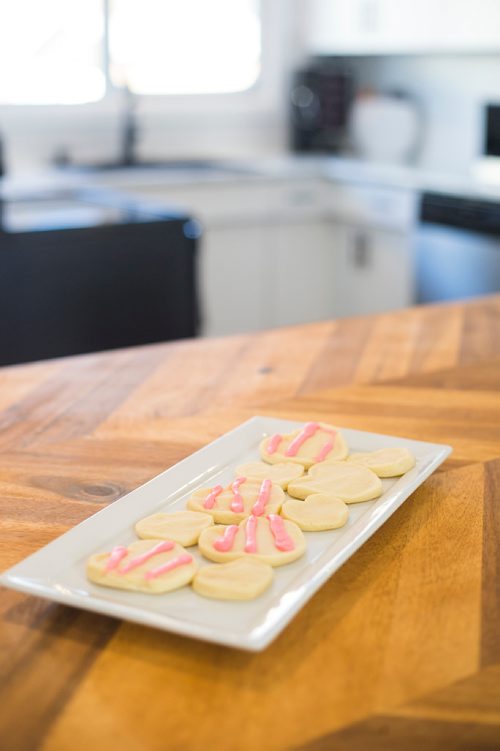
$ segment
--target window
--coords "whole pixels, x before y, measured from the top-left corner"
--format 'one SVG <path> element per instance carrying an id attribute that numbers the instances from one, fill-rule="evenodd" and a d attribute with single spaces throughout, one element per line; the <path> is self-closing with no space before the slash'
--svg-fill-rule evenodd
<path id="1" fill-rule="evenodd" d="M 0 77 L 0 104 L 76 104 L 100 101 L 113 88 L 127 86 L 138 95 L 159 95 L 215 94 L 245 91 L 257 81 L 260 71 L 261 49 L 260 4 L 257 0 L 2 0 L 0 7 L 0 63 L 7 74 Z"/>
<path id="2" fill-rule="evenodd" d="M 198 94 L 235 92 L 250 88 L 258 78 L 260 59 L 260 32 L 257 2 L 250 0 L 140 0 L 113 0 L 110 7 L 110 76 L 115 85 L 127 84 L 135 94 Z"/>
<path id="3" fill-rule="evenodd" d="M 105 96 L 106 84 L 103 62 L 104 17 L 102 11 L 102 0 L 1 0 L 0 11 L 0 104 L 70 104 L 95 101 Z"/>

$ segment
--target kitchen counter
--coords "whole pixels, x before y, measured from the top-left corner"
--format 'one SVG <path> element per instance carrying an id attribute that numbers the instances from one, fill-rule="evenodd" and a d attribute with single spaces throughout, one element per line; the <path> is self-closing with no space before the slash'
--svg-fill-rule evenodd
<path id="1" fill-rule="evenodd" d="M 500 201 L 500 167 L 498 171 L 498 183 L 490 182 L 480 176 L 483 174 L 479 166 L 467 173 L 438 171 L 415 165 L 384 164 L 366 161 L 360 159 L 336 157 L 325 160 L 322 166 L 322 176 L 326 179 L 333 182 L 356 182 L 364 185 L 383 186 L 390 188 L 404 189 L 419 192 L 428 191 L 496 201 Z"/>
<path id="2" fill-rule="evenodd" d="M 0 185 L 7 194 L 49 188 L 56 186 L 63 188 L 84 186 L 109 187 L 138 188 L 152 186 L 214 185 L 237 183 L 258 183 L 263 181 L 315 179 L 321 176 L 325 160 L 323 156 L 302 156 L 289 155 L 281 157 L 257 158 L 242 160 L 229 159 L 213 160 L 213 168 L 196 167 L 196 162 L 203 160 L 194 160 L 194 166 L 186 167 L 170 165 L 152 167 L 140 166 L 106 169 L 79 169 L 77 165 L 61 168 L 49 168 L 36 170 L 31 173 L 19 173 L 0 179 Z"/>
<path id="3" fill-rule="evenodd" d="M 119 747 L 125 751 L 156 749 L 248 749 L 357 750 L 497 748 L 500 735 L 500 518 L 498 508 L 500 474 L 500 295 L 468 303 L 417 308 L 390 314 L 314 324 L 220 339 L 176 342 L 0 369 L 1 448 L 0 473 L 2 508 L 0 563 L 4 570 L 130 490 L 256 413 L 300 420 L 319 419 L 352 428 L 451 444 L 454 454 L 320 590 L 268 649 L 258 654 L 243 653 L 54 604 L 12 591 L 2 591 L 2 685 L 0 729 L 3 747 L 23 751 Z"/>
<path id="4" fill-rule="evenodd" d="M 234 167 L 234 171 L 185 170 L 165 169 L 150 170 L 138 168 L 134 170 L 123 170 L 113 173 L 102 174 L 95 177 L 99 184 L 128 187 L 133 185 L 142 186 L 157 184 L 215 184 L 236 182 L 289 181 L 319 179 L 329 183 L 354 183 L 421 192 L 427 191 L 449 193 L 468 197 L 500 200 L 500 167 L 497 184 L 482 179 L 478 168 L 467 173 L 461 172 L 452 173 L 429 169 L 418 165 L 388 164 L 367 161 L 362 159 L 338 156 L 289 154 L 279 157 L 260 158 L 248 160 L 226 161 L 226 165 Z"/>
<path id="5" fill-rule="evenodd" d="M 487 181 L 483 176 L 487 172 L 477 167 L 467 172 L 447 172 L 429 169 L 418 165 L 384 164 L 346 156 L 339 156 L 296 154 L 286 154 L 273 157 L 257 157 L 249 159 L 215 160 L 213 169 L 202 168 L 162 167 L 140 167 L 105 170 L 88 170 L 75 168 L 41 170 L 31 175 L 17 175 L 3 180 L 4 190 L 13 191 L 44 187 L 94 185 L 100 187 L 125 188 L 159 186 L 221 185 L 235 183 L 255 184 L 262 182 L 322 179 L 328 183 L 350 182 L 416 191 L 433 191 L 496 200 L 500 200 L 500 167 L 498 171 L 498 182 Z"/>

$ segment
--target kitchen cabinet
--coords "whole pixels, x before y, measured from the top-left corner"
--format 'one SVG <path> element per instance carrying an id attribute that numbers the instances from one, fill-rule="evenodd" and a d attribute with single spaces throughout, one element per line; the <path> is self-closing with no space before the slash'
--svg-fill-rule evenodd
<path id="1" fill-rule="evenodd" d="M 333 284 L 336 260 L 335 253 L 331 243 L 330 228 L 328 222 L 298 221 L 285 221 L 281 220 L 255 226 L 245 224 L 207 229 L 200 259 L 200 281 L 202 320 L 202 330 L 205 335 L 219 335 L 259 330 L 271 327 L 301 323 L 334 317 L 336 311 Z"/>
<path id="2" fill-rule="evenodd" d="M 201 221 L 203 226 L 198 265 L 202 335 L 217 336 L 405 307 L 413 302 L 411 252 L 411 240 L 415 210 L 415 194 L 411 191 L 317 178 L 311 179 L 225 181 L 201 184 L 142 186 L 139 194 L 164 204 L 182 206 Z"/>
<path id="3" fill-rule="evenodd" d="M 335 267 L 334 288 L 335 310 L 338 317 L 399 309 L 413 304 L 415 299 L 414 282 L 413 243 L 417 212 L 417 193 L 410 189 L 400 189 L 346 182 L 339 182 L 329 186 L 329 215 L 331 219 L 330 242 L 335 251 Z"/>
<path id="4" fill-rule="evenodd" d="M 312 222 L 291 222 L 276 226 L 273 230 L 272 252 L 270 258 L 272 266 L 268 281 L 268 295 L 272 302 L 272 318 L 274 327 L 309 322 L 336 317 L 338 309 L 335 293 L 335 281 L 339 274 L 338 261 L 331 222 L 323 220 Z"/>
<path id="5" fill-rule="evenodd" d="M 412 233 L 408 230 L 389 229 L 363 224 L 354 224 L 331 220 L 297 221 L 291 219 L 256 227 L 248 226 L 208 229 L 202 251 L 200 273 L 203 315 L 202 330 L 205 335 L 219 335 L 404 308 L 414 302 L 413 278 Z"/>
<path id="6" fill-rule="evenodd" d="M 336 269 L 334 291 L 335 305 L 338 317 L 382 312 L 406 307 L 412 303 L 414 298 L 412 247 L 408 236 L 400 232 L 353 226 L 336 223 L 332 229 L 332 243 L 335 247 L 336 257 Z"/>
<path id="7" fill-rule="evenodd" d="M 306 40 L 309 51 L 315 54 L 382 54 L 497 51 L 500 47 L 500 3 L 495 0 L 402 0 L 312 0 L 308 5 Z"/>
<path id="8" fill-rule="evenodd" d="M 204 234 L 199 262 L 199 281 L 201 320 L 201 330 L 204 335 L 223 335 L 265 329 L 272 318 L 272 308 L 271 301 L 266 291 L 268 284 L 266 271 L 268 264 L 266 245 L 268 229 L 244 223 L 236 226 L 207 227 Z"/>
<path id="9" fill-rule="evenodd" d="M 336 313 L 333 292 L 335 257 L 330 240 L 329 224 L 324 217 L 326 197 L 324 181 L 318 179 L 276 181 L 242 181 L 180 186 L 151 186 L 142 188 L 140 194 L 161 203 L 187 207 L 203 224 L 198 267 L 202 335 L 213 336 L 259 330 L 276 326 L 332 318 Z"/>
<path id="10" fill-rule="evenodd" d="M 211 216 L 204 210 L 205 233 L 200 260 L 200 288 L 202 295 L 202 330 L 205 335 L 221 335 L 332 318 L 336 313 L 333 286 L 336 258 L 331 242 L 329 222 L 323 217 L 325 198 L 324 184 L 319 180 L 305 180 L 254 186 L 241 186 L 232 190 L 232 213 L 225 207 L 213 207 Z"/>

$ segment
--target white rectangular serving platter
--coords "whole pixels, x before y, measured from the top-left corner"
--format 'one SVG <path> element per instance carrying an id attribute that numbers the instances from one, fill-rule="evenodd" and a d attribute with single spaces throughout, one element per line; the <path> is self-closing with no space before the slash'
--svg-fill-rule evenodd
<path id="1" fill-rule="evenodd" d="M 197 488 L 229 483 L 233 478 L 236 465 L 259 459 L 258 445 L 264 436 L 287 432 L 302 427 L 302 423 L 266 417 L 253 417 L 247 421 L 94 515 L 1 575 L 0 582 L 8 587 L 59 602 L 184 635 L 254 652 L 262 650 L 281 632 L 298 611 L 333 573 L 374 533 L 452 451 L 448 446 L 341 428 L 351 452 L 368 451 L 389 446 L 407 447 L 416 456 L 416 466 L 401 478 L 383 480 L 384 494 L 376 500 L 350 505 L 349 523 L 337 530 L 305 534 L 307 545 L 306 555 L 291 564 L 275 569 L 275 579 L 270 589 L 254 601 L 230 602 L 203 598 L 188 587 L 162 595 L 149 595 L 100 587 L 89 582 L 85 573 L 86 560 L 92 553 L 108 551 L 117 544 L 127 545 L 136 539 L 133 528 L 138 519 L 160 511 L 177 511 L 185 509 L 187 497 Z M 206 563 L 196 548 L 189 548 L 196 558 Z"/>

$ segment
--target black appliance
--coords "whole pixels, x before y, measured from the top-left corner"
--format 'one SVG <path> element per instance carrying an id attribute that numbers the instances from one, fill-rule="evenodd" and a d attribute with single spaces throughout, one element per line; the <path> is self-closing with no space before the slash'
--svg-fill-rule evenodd
<path id="1" fill-rule="evenodd" d="M 4 197 L 0 235 L 0 365 L 9 364 L 193 336 L 197 331 L 196 256 L 199 227 L 189 216 L 128 197 L 105 191 L 75 190 Z"/>
<path id="2" fill-rule="evenodd" d="M 500 292 L 500 203 L 484 199 L 436 193 L 424 193 L 421 200 L 420 222 L 415 245 L 416 284 L 417 302 L 425 303 L 435 301 L 461 299 L 492 293 Z"/>
<path id="3" fill-rule="evenodd" d="M 500 104 L 488 104 L 485 108 L 485 125 L 484 132 L 485 136 L 483 150 L 484 155 L 487 156 L 500 157 Z"/>
<path id="4" fill-rule="evenodd" d="M 337 152 L 345 146 L 348 115 L 353 96 L 353 83 L 351 74 L 348 68 L 339 62 L 323 62 L 317 61 L 297 71 L 293 77 L 290 95 L 291 144 L 294 151 Z"/>

